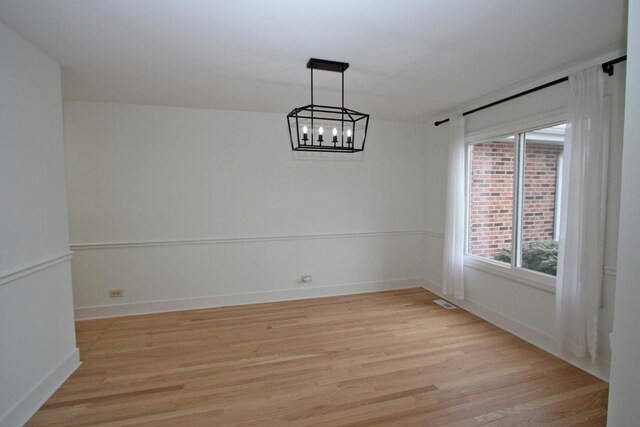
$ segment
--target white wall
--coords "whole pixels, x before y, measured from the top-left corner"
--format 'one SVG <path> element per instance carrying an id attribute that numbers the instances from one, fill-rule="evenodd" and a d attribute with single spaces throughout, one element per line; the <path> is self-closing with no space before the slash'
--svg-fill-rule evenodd
<path id="1" fill-rule="evenodd" d="M 364 156 L 309 154 L 300 158 L 291 153 L 285 115 L 100 103 L 66 102 L 64 112 L 68 187 L 76 313 L 80 317 L 270 300 L 417 285 L 422 274 L 424 203 L 424 124 L 372 121 Z M 109 299 L 108 289 L 124 289 L 124 298 Z M 299 282 L 302 274 L 312 274 L 313 282 L 305 285 Z"/>
<path id="2" fill-rule="evenodd" d="M 624 427 L 638 424 L 640 417 L 640 323 L 640 265 L 637 260 L 640 249 L 640 230 L 637 225 L 640 214 L 640 193 L 637 186 L 640 181 L 640 123 L 637 116 L 640 109 L 640 62 L 638 58 L 640 54 L 640 0 L 630 0 L 628 18 L 628 64 L 626 108 L 624 130 L 624 154 L 622 166 L 622 200 L 620 212 L 620 235 L 618 253 L 617 283 L 613 329 L 613 342 L 609 404 L 608 425 L 612 427 Z"/>
<path id="3" fill-rule="evenodd" d="M 532 287 L 470 266 L 465 266 L 465 276 L 466 306 L 470 309 L 549 351 L 555 351 L 555 297 L 553 293 Z M 612 325 L 614 298 L 620 192 L 620 171 L 624 109 L 625 63 L 615 66 L 615 76 L 606 78 L 605 94 L 611 96 L 610 174 L 609 178 L 605 257 L 607 273 L 604 277 L 603 306 L 600 314 L 599 353 L 599 364 L 593 368 L 564 354 L 564 357 L 590 370 L 601 377 L 607 377 L 610 358 L 609 335 Z M 427 145 L 426 168 L 430 177 L 427 190 L 429 203 L 426 208 L 426 226 L 425 248 L 427 257 L 425 276 L 428 288 L 438 290 L 441 282 L 442 253 L 446 189 L 441 183 L 446 182 L 448 125 L 431 126 L 427 130 Z M 564 83 L 474 114 L 466 116 L 466 130 L 471 133 L 517 121 L 548 112 L 566 109 L 568 98 L 568 83 Z"/>
<path id="4" fill-rule="evenodd" d="M 78 365 L 78 354 L 75 346 L 64 168 L 61 86 L 59 65 L 0 23 L 0 139 L 0 353 L 0 425 L 15 426 L 23 424 Z"/>

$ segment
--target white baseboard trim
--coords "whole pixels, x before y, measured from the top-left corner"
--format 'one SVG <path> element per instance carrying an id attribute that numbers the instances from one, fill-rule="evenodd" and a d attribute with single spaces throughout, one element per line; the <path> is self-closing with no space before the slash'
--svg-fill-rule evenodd
<path id="1" fill-rule="evenodd" d="M 610 366 L 607 362 L 596 360 L 595 364 L 591 364 L 589 360 L 583 360 L 569 354 L 559 352 L 556 346 L 556 341 L 554 337 L 527 325 L 511 317 L 496 311 L 484 305 L 468 299 L 462 300 L 454 299 L 444 296 L 440 286 L 424 279 L 423 284 L 423 288 L 431 292 L 469 312 L 551 354 L 591 374 L 604 381 L 608 382 Z"/>
<path id="2" fill-rule="evenodd" d="M 75 308 L 75 320 L 82 320 L 154 313 L 218 307 L 294 300 L 365 293 L 370 292 L 410 288 L 415 287 L 422 287 L 422 279 L 411 278 L 385 281 L 354 283 L 347 284 L 267 291 L 188 298 L 168 300 L 162 300 L 124 304 L 99 306 L 81 307 Z"/>
<path id="3" fill-rule="evenodd" d="M 80 365 L 79 350 L 76 348 L 66 357 L 5 414 L 0 419 L 0 427 L 14 427 L 24 425 Z"/>

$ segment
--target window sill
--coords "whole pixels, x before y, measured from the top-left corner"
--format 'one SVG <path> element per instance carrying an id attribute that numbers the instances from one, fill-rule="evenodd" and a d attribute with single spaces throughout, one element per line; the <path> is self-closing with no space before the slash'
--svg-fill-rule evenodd
<path id="1" fill-rule="evenodd" d="M 505 278 L 550 293 L 555 294 L 555 278 L 544 274 L 522 269 L 516 269 L 501 263 L 495 262 L 471 255 L 466 255 L 464 259 L 464 266 Z"/>

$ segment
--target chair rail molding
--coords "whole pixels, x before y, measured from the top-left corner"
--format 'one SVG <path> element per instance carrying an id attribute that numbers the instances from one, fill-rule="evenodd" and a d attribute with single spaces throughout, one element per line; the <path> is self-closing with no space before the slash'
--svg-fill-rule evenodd
<path id="1" fill-rule="evenodd" d="M 34 262 L 16 269 L 0 273 L 0 286 L 14 281 L 29 275 L 67 261 L 71 260 L 73 253 L 69 251 L 60 254 L 54 255 Z"/>
<path id="2" fill-rule="evenodd" d="M 444 239 L 444 233 L 442 232 L 428 231 L 424 231 L 424 235 L 437 238 Z"/>
<path id="3" fill-rule="evenodd" d="M 289 235 L 261 236 L 241 237 L 206 238 L 198 239 L 162 240 L 146 240 L 122 242 L 72 243 L 70 246 L 73 251 L 122 248 L 165 246 L 201 245 L 266 242 L 304 240 L 328 239 L 360 238 L 423 235 L 428 232 L 421 230 L 401 230 L 399 231 L 377 231 L 371 232 L 337 233 L 313 234 Z"/>

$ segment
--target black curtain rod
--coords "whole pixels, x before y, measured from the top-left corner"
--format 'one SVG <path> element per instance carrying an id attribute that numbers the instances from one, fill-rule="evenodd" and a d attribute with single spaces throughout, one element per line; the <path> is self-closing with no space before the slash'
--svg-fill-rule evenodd
<path id="1" fill-rule="evenodd" d="M 465 116 L 494 106 L 514 99 L 546 88 L 563 82 L 568 81 L 568 76 L 558 79 L 524 91 L 499 100 L 463 113 L 463 116 Z M 606 73 L 611 77 L 614 73 L 614 65 L 627 59 L 626 55 L 620 57 L 602 64 L 602 71 Z M 449 118 L 434 122 L 435 126 L 448 122 Z"/>

